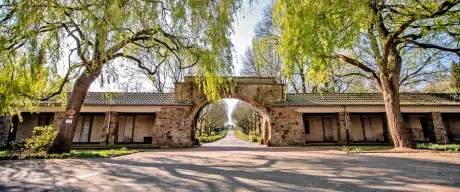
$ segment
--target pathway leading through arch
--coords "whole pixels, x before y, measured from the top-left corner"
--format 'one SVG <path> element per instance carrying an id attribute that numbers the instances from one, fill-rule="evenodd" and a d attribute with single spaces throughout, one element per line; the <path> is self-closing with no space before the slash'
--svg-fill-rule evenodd
<path id="1" fill-rule="evenodd" d="M 253 149 L 262 148 L 266 148 L 266 146 L 262 145 L 258 145 L 247 141 L 243 141 L 237 138 L 234 134 L 234 129 L 230 128 L 227 133 L 225 137 L 217 141 L 209 143 L 204 144 L 200 146 L 200 150 L 213 150 L 211 151 L 221 150 L 225 151 L 239 149 L 247 148 L 248 150 Z"/>

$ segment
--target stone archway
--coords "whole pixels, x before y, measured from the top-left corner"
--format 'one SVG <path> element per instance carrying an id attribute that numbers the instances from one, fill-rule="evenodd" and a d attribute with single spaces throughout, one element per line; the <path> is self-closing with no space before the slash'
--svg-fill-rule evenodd
<path id="1" fill-rule="evenodd" d="M 268 105 L 275 101 L 283 100 L 285 96 L 284 91 L 284 85 L 277 83 L 275 77 L 227 77 L 227 82 L 234 82 L 229 84 L 231 92 L 229 93 L 221 94 L 221 98 L 229 98 L 238 99 L 246 102 L 257 109 L 263 117 L 262 121 L 264 141 L 265 145 L 270 139 L 270 121 Z M 174 95 L 175 99 L 189 102 L 191 106 L 189 117 L 191 124 L 190 136 L 193 140 L 196 123 L 195 121 L 197 113 L 205 106 L 209 103 L 206 96 L 196 83 L 195 77 L 185 77 L 183 82 L 176 83 Z"/>

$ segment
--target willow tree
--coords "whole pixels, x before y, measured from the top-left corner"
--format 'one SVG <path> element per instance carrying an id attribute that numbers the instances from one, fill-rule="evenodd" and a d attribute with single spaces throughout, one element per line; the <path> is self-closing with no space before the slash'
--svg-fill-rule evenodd
<path id="1" fill-rule="evenodd" d="M 66 0 L 60 1 L 22 0 L 8 1 L 1 3 L 1 16 L 2 32 L 6 34 L 2 40 L 3 49 L 16 49 L 25 45 L 33 39 L 42 39 L 50 48 L 54 48 L 59 53 L 68 55 L 60 57 L 68 64 L 81 69 L 75 81 L 66 108 L 67 115 L 73 115 L 77 118 L 89 88 L 96 79 L 101 76 L 103 67 L 124 58 L 150 75 L 156 75 L 159 66 L 172 58 L 177 62 L 181 69 L 193 67 L 198 67 L 200 76 L 210 76 L 204 79 L 204 89 L 211 99 L 217 97 L 217 86 L 224 81 L 219 76 L 224 72 L 225 64 L 231 62 L 231 49 L 232 45 L 229 37 L 233 20 L 241 5 L 240 0 L 220 0 L 214 1 L 192 0 L 159 0 L 153 1 L 135 0 L 131 1 L 123 0 L 99 0 L 77 1 Z M 77 122 L 67 123 L 63 120 L 59 127 L 60 131 L 49 151 L 55 153 L 69 151 Z M 141 49 L 155 53 L 156 66 L 149 66 L 136 57 Z M 23 50 L 20 54 L 35 54 Z M 56 62 L 48 65 L 58 65 Z M 67 68 L 63 66 L 57 68 Z"/>
<path id="2" fill-rule="evenodd" d="M 29 41 L 24 47 L 23 50 L 34 54 L 21 54 L 11 50 L 4 49 L 0 50 L 0 116 L 4 116 L 8 114 L 12 116 L 18 114 L 21 120 L 20 112 L 22 108 L 27 108 L 31 111 L 35 111 L 37 108 L 36 104 L 39 100 L 53 97 L 59 94 L 60 90 L 63 90 L 65 82 L 58 76 L 53 74 L 55 69 L 45 64 L 47 45 L 42 43 L 36 39 Z M 6 37 L 0 35 L 0 39 L 5 38 Z"/>
<path id="3" fill-rule="evenodd" d="M 383 95 L 389 127 L 395 146 L 399 148 L 406 148 L 413 147 L 410 131 L 404 128 L 400 105 L 399 94 L 401 67 L 411 61 L 415 61 L 412 65 L 419 67 L 420 58 L 426 55 L 434 55 L 434 51 L 446 53 L 446 57 L 458 59 L 460 55 L 459 42 L 460 25 L 458 21 L 460 17 L 460 0 L 444 0 L 440 1 L 428 0 L 333 0 L 327 1 L 305 0 L 280 0 L 275 4 L 274 13 L 274 20 L 281 32 L 280 42 L 278 48 L 284 63 L 286 73 L 289 73 L 292 65 L 300 61 L 311 60 L 309 69 L 315 80 L 319 82 L 327 80 L 327 69 L 338 60 L 340 64 L 350 65 L 358 68 L 373 80 Z M 362 57 L 362 52 L 369 52 L 372 57 Z"/>

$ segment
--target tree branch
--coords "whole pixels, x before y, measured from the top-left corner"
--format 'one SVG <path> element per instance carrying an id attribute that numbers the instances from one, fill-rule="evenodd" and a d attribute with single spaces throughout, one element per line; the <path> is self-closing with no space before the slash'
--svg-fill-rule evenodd
<path id="1" fill-rule="evenodd" d="M 377 84 L 380 90 L 381 89 L 382 89 L 381 81 L 379 77 L 376 73 L 375 71 L 363 64 L 358 61 L 348 57 L 342 54 L 339 54 L 334 57 L 337 58 L 345 62 L 355 66 L 359 68 L 365 72 L 369 74 L 370 78 L 374 79 L 374 80 Z"/>
<path id="2" fill-rule="evenodd" d="M 408 39 L 402 39 L 401 41 L 405 43 L 413 44 L 414 45 L 421 48 L 426 49 L 437 49 L 443 51 L 451 52 L 454 53 L 460 57 L 460 48 L 450 48 L 442 47 L 437 45 L 425 43 L 420 43 L 416 41 Z"/>

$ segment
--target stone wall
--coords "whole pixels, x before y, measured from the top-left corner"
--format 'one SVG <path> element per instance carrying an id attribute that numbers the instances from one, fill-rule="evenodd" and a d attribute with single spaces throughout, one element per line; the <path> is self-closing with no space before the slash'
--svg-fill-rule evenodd
<path id="1" fill-rule="evenodd" d="M 284 84 L 278 84 L 274 78 L 249 78 L 240 77 L 232 79 L 237 82 L 228 82 L 226 86 L 229 91 L 226 93 L 221 93 L 221 98 L 234 98 L 242 100 L 248 103 L 257 108 L 262 112 L 264 112 L 266 106 L 271 102 L 280 100 L 284 99 Z M 196 83 L 194 77 L 186 77 L 184 81 L 180 83 L 176 83 L 175 86 L 174 96 L 176 100 L 183 100 L 188 101 L 195 107 L 203 107 L 202 105 L 208 101 L 205 95 L 201 89 Z"/>
<path id="2" fill-rule="evenodd" d="M 305 144 L 306 140 L 306 136 L 304 132 L 302 113 L 296 112 L 296 108 L 290 107 L 271 107 L 269 113 L 271 126 L 271 133 L 267 144 L 270 146 L 280 146 L 297 145 L 301 145 Z"/>
<path id="3" fill-rule="evenodd" d="M 435 134 L 437 144 L 438 143 L 448 143 L 449 141 L 442 117 L 440 112 L 432 112 L 431 116 L 432 116 L 434 132 Z"/>
<path id="4" fill-rule="evenodd" d="M 192 145 L 193 118 L 191 114 L 191 106 L 172 106 L 170 107 L 162 107 L 160 112 L 156 112 L 156 116 L 154 129 L 153 133 L 152 144 L 157 147 L 191 147 Z"/>
<path id="5" fill-rule="evenodd" d="M 110 112 L 106 112 L 104 122 L 101 139 L 101 144 L 105 144 L 107 143 L 110 145 L 112 145 L 116 143 L 118 138 L 117 133 L 118 133 L 119 119 L 119 113 L 117 112 L 112 111 Z M 108 143 L 107 140 L 107 131 L 109 131 L 108 137 Z"/>
<path id="6" fill-rule="evenodd" d="M 350 121 L 349 113 L 347 112 L 340 112 L 336 115 L 338 115 L 339 123 L 338 130 L 338 140 L 340 144 L 344 144 L 348 143 L 347 136 L 347 130 L 349 129 Z M 350 139 L 352 138 L 351 136 Z"/>

